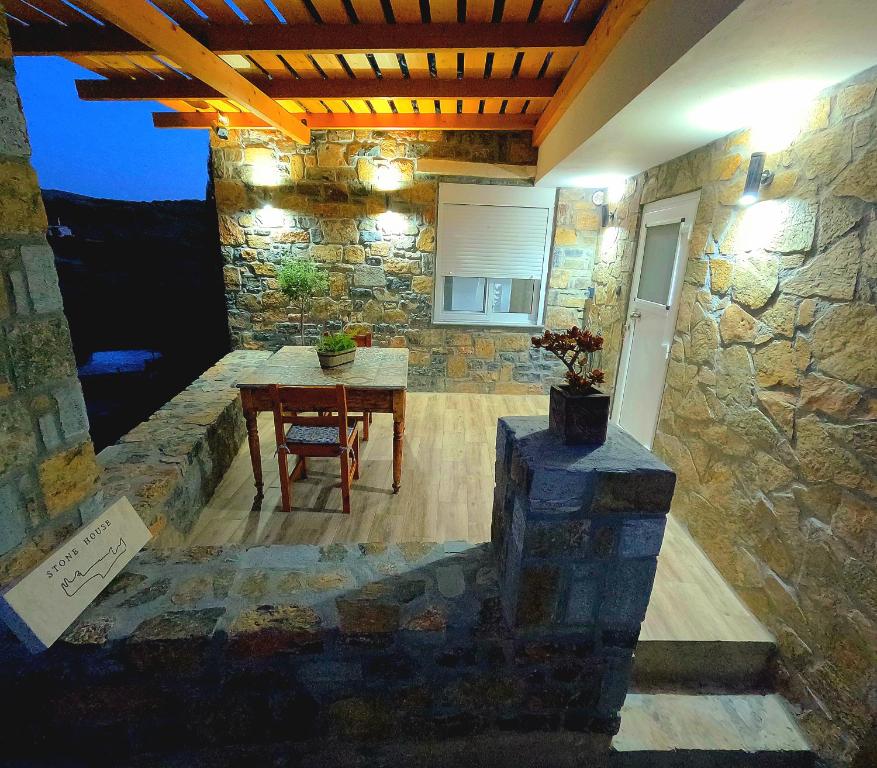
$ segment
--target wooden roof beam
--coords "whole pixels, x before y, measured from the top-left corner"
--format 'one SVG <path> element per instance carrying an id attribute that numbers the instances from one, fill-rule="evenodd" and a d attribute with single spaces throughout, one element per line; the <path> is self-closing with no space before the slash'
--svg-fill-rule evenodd
<path id="1" fill-rule="evenodd" d="M 308 127 L 212 52 L 144 0 L 127 0 L 123 3 L 113 0 L 80 0 L 87 9 L 95 12 L 159 53 L 171 59 L 186 71 L 197 77 L 223 97 L 233 99 L 285 134 L 302 143 L 310 143 L 310 131 Z"/>
<path id="2" fill-rule="evenodd" d="M 312 53 L 396 52 L 430 52 L 446 49 L 456 50 L 477 49 L 492 51 L 512 49 L 543 48 L 549 50 L 582 47 L 593 29 L 591 24 L 559 23 L 480 23 L 453 24 L 447 23 L 382 25 L 325 24 L 268 25 L 210 25 L 185 27 L 185 31 L 213 52 L 219 54 L 274 53 L 301 51 Z M 10 28 L 15 55 L 121 55 L 147 52 L 151 49 L 135 36 L 114 28 L 80 25 L 41 24 L 24 27 L 16 25 Z"/>
<path id="3" fill-rule="evenodd" d="M 376 79 L 331 78 L 327 79 L 260 79 L 246 82 L 260 92 L 274 99 L 327 99 L 414 98 L 432 99 L 495 98 L 539 98 L 552 97 L 560 81 L 553 78 L 509 78 L 435 79 Z M 176 78 L 165 80 L 77 80 L 76 85 L 80 98 L 89 101 L 103 101 L 189 99 L 195 100 L 228 97 L 241 101 L 238 97 L 199 81 Z M 176 62 L 182 65 L 178 57 L 173 57 Z"/>
<path id="4" fill-rule="evenodd" d="M 302 116 L 311 129 L 436 130 L 532 130 L 536 123 L 538 115 L 517 114 L 329 114 L 310 113 Z M 154 127 L 162 128 L 208 129 L 218 124 L 219 117 L 217 112 L 155 112 L 153 116 Z M 231 129 L 272 129 L 269 125 L 252 113 L 223 113 L 223 122 Z"/>
<path id="5" fill-rule="evenodd" d="M 598 21 L 592 34 L 563 79 L 555 94 L 541 115 L 533 135 L 533 144 L 538 147 L 549 132 L 563 116 L 581 90 L 590 80 L 651 0 L 610 0 Z"/>

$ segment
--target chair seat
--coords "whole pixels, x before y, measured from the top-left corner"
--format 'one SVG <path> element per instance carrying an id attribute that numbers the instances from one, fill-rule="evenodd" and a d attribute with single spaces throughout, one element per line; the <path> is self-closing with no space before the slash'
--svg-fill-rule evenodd
<path id="1" fill-rule="evenodd" d="M 338 445 L 338 428 L 330 426 L 310 426 L 294 425 L 287 431 L 286 438 L 288 443 L 300 443 L 318 445 Z M 348 437 L 352 434 L 354 428 L 348 427 Z"/>

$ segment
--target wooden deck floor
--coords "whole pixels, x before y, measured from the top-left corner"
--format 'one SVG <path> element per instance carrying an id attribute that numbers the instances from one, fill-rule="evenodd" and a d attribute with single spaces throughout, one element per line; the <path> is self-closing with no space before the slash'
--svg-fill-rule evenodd
<path id="1" fill-rule="evenodd" d="M 479 543 L 489 539 L 493 489 L 496 419 L 504 415 L 538 415 L 547 413 L 547 397 L 425 393 L 410 393 L 408 399 L 402 487 L 397 495 L 391 494 L 392 424 L 390 415 L 375 414 L 370 440 L 364 444 L 361 478 L 352 488 L 352 514 L 342 514 L 337 460 L 309 460 L 309 478 L 294 484 L 292 514 L 282 514 L 270 414 L 260 420 L 265 497 L 256 509 L 249 456 L 245 443 L 209 504 L 182 545 L 261 544 L 328 544 L 336 542 L 465 540 Z M 723 641 L 770 644 L 773 639 L 728 586 L 682 525 L 670 518 L 661 555 L 657 577 L 641 640 L 698 642 Z"/>

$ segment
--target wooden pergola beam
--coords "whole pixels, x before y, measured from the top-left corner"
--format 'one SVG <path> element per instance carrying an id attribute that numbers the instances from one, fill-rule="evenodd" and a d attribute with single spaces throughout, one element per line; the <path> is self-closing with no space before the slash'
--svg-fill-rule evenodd
<path id="1" fill-rule="evenodd" d="M 325 53 L 433 52 L 439 50 L 463 51 L 469 49 L 493 51 L 539 48 L 550 50 L 582 47 L 592 29 L 592 24 L 564 23 L 493 23 L 373 24 L 285 24 L 254 24 L 186 26 L 185 31 L 207 48 L 217 54 L 276 53 L 292 52 Z M 143 53 L 153 50 L 136 36 L 114 28 L 80 25 L 41 24 L 24 27 L 16 25 L 10 29 L 15 55 L 119 55 Z"/>
<path id="2" fill-rule="evenodd" d="M 584 46 L 563 79 L 555 94 L 542 113 L 533 134 L 533 144 L 538 147 L 550 131 L 567 111 L 575 98 L 590 80 L 643 10 L 651 0 L 610 0 Z"/>
<path id="3" fill-rule="evenodd" d="M 533 130 L 538 115 L 517 114 L 331 114 L 310 113 L 302 116 L 310 129 L 432 130 Z M 209 129 L 217 125 L 220 119 L 218 112 L 154 112 L 153 117 L 154 127 L 161 128 Z M 272 129 L 270 125 L 251 113 L 223 113 L 224 124 L 231 129 Z"/>
<path id="4" fill-rule="evenodd" d="M 81 0 L 83 5 L 138 39 L 153 50 L 171 59 L 186 71 L 197 77 L 223 97 L 233 99 L 285 134 L 302 143 L 310 143 L 310 131 L 308 127 L 212 52 L 144 0 L 125 0 L 124 4 L 117 0 Z"/>
<path id="5" fill-rule="evenodd" d="M 553 78 L 540 78 L 404 79 L 374 78 L 364 79 L 342 78 L 293 80 L 295 79 L 247 80 L 250 86 L 273 99 L 322 99 L 421 98 L 426 99 L 539 98 L 552 97 L 560 81 Z M 241 101 L 238 97 L 203 82 L 178 78 L 166 80 L 76 80 L 79 97 L 87 101 L 163 100 L 174 99 L 195 100 L 228 97 Z"/>

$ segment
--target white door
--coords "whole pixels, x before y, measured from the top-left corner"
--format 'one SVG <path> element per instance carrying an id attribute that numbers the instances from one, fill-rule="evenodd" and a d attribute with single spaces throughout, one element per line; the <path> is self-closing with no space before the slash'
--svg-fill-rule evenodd
<path id="1" fill-rule="evenodd" d="M 645 205 L 640 230 L 637 251 L 613 412 L 613 421 L 647 447 L 651 448 L 658 419 L 688 253 L 688 243 L 700 195 L 700 191 Z"/>

